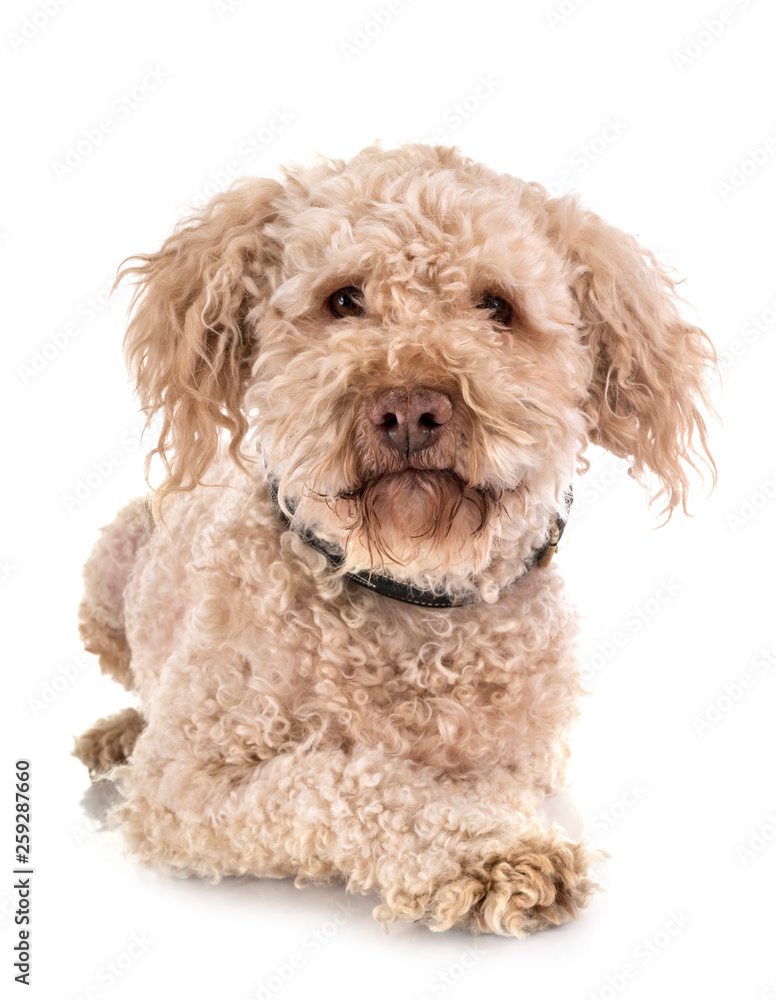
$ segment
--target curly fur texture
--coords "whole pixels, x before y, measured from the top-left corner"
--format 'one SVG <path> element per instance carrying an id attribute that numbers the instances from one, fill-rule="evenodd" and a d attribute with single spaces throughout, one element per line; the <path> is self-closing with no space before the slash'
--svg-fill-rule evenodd
<path id="1" fill-rule="evenodd" d="M 159 414 L 165 478 L 149 502 L 131 503 L 104 532 L 86 566 L 82 637 L 107 671 L 137 694 L 143 713 L 103 720 L 80 740 L 75 752 L 96 772 L 110 766 L 124 798 L 113 814 L 139 856 L 180 874 L 248 874 L 345 883 L 352 891 L 378 891 L 377 918 L 519 935 L 573 918 L 593 893 L 592 852 L 535 820 L 544 795 L 564 786 L 570 732 L 582 693 L 574 656 L 575 619 L 554 566 L 535 568 L 511 588 L 518 566 L 540 547 L 590 440 L 627 459 L 667 514 L 687 501 L 690 469 L 709 458 L 702 410 L 708 405 L 704 379 L 714 355 L 703 332 L 680 318 L 671 278 L 649 252 L 568 197 L 551 200 L 541 186 L 498 175 L 449 149 L 409 146 L 287 171 L 284 184 L 251 178 L 239 183 L 177 229 L 158 253 L 138 258 L 121 273 L 139 282 L 126 350 L 148 420 Z M 351 583 L 346 572 L 375 570 L 418 587 L 472 598 L 469 605 L 443 611 L 402 604 Z M 342 549 L 344 564 L 336 569 L 294 529 L 303 529 Z M 329 300 L 338 289 L 355 289 L 356 306 L 337 316 Z M 496 297 L 512 306 L 509 320 L 487 308 Z M 279 516 L 267 483 L 272 478 L 289 523 Z"/>

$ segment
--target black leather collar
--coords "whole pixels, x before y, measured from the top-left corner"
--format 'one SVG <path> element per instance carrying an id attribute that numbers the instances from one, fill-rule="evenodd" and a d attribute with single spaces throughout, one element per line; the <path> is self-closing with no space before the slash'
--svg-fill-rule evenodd
<path id="1" fill-rule="evenodd" d="M 449 609 L 478 603 L 480 599 L 476 594 L 441 594 L 401 582 L 389 576 L 366 571 L 359 571 L 343 574 L 346 578 L 368 589 L 397 601 L 423 607 Z M 507 589 L 526 576 L 535 565 L 542 568 L 550 564 L 568 520 L 556 514 L 548 533 L 545 543 L 522 562 L 522 571 L 503 589 Z M 319 538 L 307 529 L 293 527 L 294 531 L 312 548 L 324 554 L 334 568 L 339 570 L 345 559 L 340 548 Z M 291 528 L 291 522 L 278 504 L 278 479 L 268 478 L 268 485 L 279 516 Z M 565 493 L 568 499 L 567 508 L 569 510 L 574 496 L 570 485 Z"/>

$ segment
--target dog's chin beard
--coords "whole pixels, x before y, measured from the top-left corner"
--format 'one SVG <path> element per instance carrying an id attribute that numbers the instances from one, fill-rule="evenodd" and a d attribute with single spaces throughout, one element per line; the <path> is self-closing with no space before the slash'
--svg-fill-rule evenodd
<path id="1" fill-rule="evenodd" d="M 429 470 L 407 469 L 399 472 L 386 473 L 364 481 L 351 491 L 340 494 L 336 506 L 339 515 L 348 528 L 351 539 L 361 544 L 368 552 L 372 565 L 406 565 L 422 554 L 433 559 L 441 566 L 482 533 L 500 511 L 500 501 L 496 491 L 469 486 L 453 470 Z"/>

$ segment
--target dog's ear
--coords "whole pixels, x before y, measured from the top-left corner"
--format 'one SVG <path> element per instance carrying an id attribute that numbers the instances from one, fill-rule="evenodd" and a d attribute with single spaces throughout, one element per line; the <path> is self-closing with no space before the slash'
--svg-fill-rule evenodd
<path id="1" fill-rule="evenodd" d="M 580 205 L 574 196 L 547 200 L 548 233 L 569 264 L 570 286 L 579 306 L 582 339 L 591 352 L 592 374 L 584 407 L 590 422 L 590 440 L 631 462 L 632 475 L 641 482 L 647 469 L 657 476 L 660 487 L 653 491 L 650 502 L 660 502 L 667 517 L 680 502 L 686 514 L 690 485 L 688 469 L 699 470 L 697 459 L 710 471 L 713 482 L 717 473 L 710 455 L 703 411 L 712 411 L 706 382 L 717 357 L 706 334 L 680 317 L 674 281 L 648 249 Z"/>
<path id="2" fill-rule="evenodd" d="M 270 206 L 283 187 L 272 180 L 248 179 L 217 196 L 201 212 L 180 224 L 157 253 L 129 258 L 118 272 L 117 283 L 127 277 L 137 282 L 125 344 L 127 363 L 149 423 L 159 413 L 162 419 L 157 446 L 146 461 L 158 453 L 164 464 L 167 476 L 156 492 L 157 510 L 167 493 L 191 489 L 201 480 L 216 453 L 223 431 L 228 436 L 230 455 L 239 464 L 239 448 L 248 427 L 242 406 L 244 392 L 256 351 L 253 334 L 246 328 L 245 317 L 262 298 L 262 228 L 272 215 Z"/>

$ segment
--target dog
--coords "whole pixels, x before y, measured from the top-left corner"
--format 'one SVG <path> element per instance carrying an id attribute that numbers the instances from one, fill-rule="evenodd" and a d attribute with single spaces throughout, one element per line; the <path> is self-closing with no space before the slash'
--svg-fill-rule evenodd
<path id="1" fill-rule="evenodd" d="M 715 355 L 706 334 L 680 317 L 674 281 L 649 251 L 578 203 L 473 162 L 451 148 L 410 145 L 285 170 L 284 181 L 245 178 L 179 225 L 158 252 L 129 259 L 118 275 L 137 284 L 126 339 L 126 355 L 146 416 L 159 422 L 158 444 L 148 459 L 162 464 L 163 481 L 148 497 L 131 501 L 102 533 L 86 565 L 79 626 L 87 650 L 98 655 L 102 670 L 135 694 L 140 705 L 100 721 L 76 741 L 75 753 L 95 775 L 108 775 L 122 794 L 111 815 L 138 857 L 179 875 L 286 877 L 379 893 L 376 919 L 518 936 L 576 918 L 597 888 L 594 849 L 538 819 L 544 797 L 563 788 L 582 687 L 574 653 L 577 619 L 552 558 L 571 503 L 569 485 L 591 442 L 624 459 L 665 517 L 688 500 L 692 469 L 713 468 L 704 416 L 712 412 L 706 383 Z"/>

